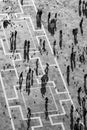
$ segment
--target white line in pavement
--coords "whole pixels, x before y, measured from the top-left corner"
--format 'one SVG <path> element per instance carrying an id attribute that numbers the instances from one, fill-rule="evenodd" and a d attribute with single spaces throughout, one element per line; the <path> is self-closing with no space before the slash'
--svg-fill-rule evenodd
<path id="1" fill-rule="evenodd" d="M 8 101 L 5 90 L 2 78 L 1 73 L 0 74 L 0 78 L 2 86 L 2 87 L 4 94 L 7 106 L 8 112 L 10 117 L 13 130 L 15 130 L 14 124 L 12 119 L 11 110 L 10 112 Z"/>

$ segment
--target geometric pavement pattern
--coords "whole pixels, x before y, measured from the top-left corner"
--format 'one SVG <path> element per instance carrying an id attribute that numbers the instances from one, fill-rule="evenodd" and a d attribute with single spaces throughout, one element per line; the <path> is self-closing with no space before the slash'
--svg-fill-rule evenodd
<path id="1" fill-rule="evenodd" d="M 28 105 L 31 109 L 32 114 L 31 121 L 31 130 L 62 130 L 69 130 L 69 115 L 70 111 L 69 109 L 72 103 L 74 107 L 75 110 L 75 107 L 72 100 L 70 95 L 65 81 L 61 71 L 57 60 L 53 55 L 52 46 L 49 41 L 46 31 L 43 25 L 42 24 L 42 29 L 40 29 L 40 30 L 36 28 L 35 19 L 36 14 L 37 10 L 34 0 L 26 0 L 24 1 L 24 5 L 22 7 L 19 0 L 17 0 L 18 8 L 18 10 L 14 12 L 11 16 L 9 15 L 5 12 L 0 14 L 0 32 L 1 36 L 0 41 L 0 48 L 2 48 L 2 53 L 0 50 L 0 57 L 4 56 L 4 62 L 8 63 L 6 68 L 1 68 L 0 78 L 8 110 L 11 121 L 12 127 L 13 130 L 17 130 L 21 129 L 26 130 L 27 110 Z M 34 62 L 37 60 L 35 59 L 39 59 L 39 74 L 38 78 L 34 73 L 34 84 L 31 89 L 31 92 L 29 96 L 25 93 L 25 79 L 24 77 L 22 92 L 20 93 L 18 89 L 18 78 L 20 73 L 23 68 L 23 73 L 25 78 L 29 65 L 33 67 L 33 70 L 35 66 Z M 49 81 L 47 85 L 47 89 L 46 96 L 48 96 L 49 100 L 49 105 L 48 109 L 49 115 L 49 119 L 48 121 L 44 120 L 44 101 L 41 96 L 40 91 L 40 78 L 44 73 L 44 71 L 46 63 L 49 63 Z M 18 33 L 17 46 L 17 51 L 14 55 L 14 57 L 9 51 L 9 44 L 10 32 L 15 29 L 15 27 Z M 31 45 L 30 52 L 30 63 L 23 63 L 23 43 L 25 39 L 31 40 L 30 41 Z M 40 38 L 46 41 L 46 48 L 48 52 L 48 55 L 45 54 L 41 55 L 40 54 L 38 50 L 39 40 Z M 2 21 L 3 18 L 12 19 L 13 27 L 8 26 L 6 29 L 3 28 Z M 25 125 L 20 128 L 20 121 L 23 120 Z M 3 65 L 3 59 L 0 64 Z"/>

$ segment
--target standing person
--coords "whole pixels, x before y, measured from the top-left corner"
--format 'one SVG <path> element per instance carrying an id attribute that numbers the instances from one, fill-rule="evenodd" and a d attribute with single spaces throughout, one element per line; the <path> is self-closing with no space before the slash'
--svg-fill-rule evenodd
<path id="1" fill-rule="evenodd" d="M 30 94 L 30 90 L 31 84 L 30 80 L 31 80 L 30 74 L 27 74 L 26 79 L 26 92 L 28 92 L 28 96 Z"/>
<path id="2" fill-rule="evenodd" d="M 60 30 L 59 37 L 59 44 L 61 50 L 62 48 L 62 30 Z"/>
<path id="3" fill-rule="evenodd" d="M 28 106 L 27 111 L 28 109 L 27 118 L 27 130 L 29 130 L 30 126 L 31 116 L 31 110 Z"/>
<path id="4" fill-rule="evenodd" d="M 86 95 L 87 93 L 87 87 L 85 86 L 87 86 L 86 82 L 87 74 L 85 74 L 84 77 L 84 90 Z"/>
<path id="5" fill-rule="evenodd" d="M 82 2 L 83 1 L 79 0 L 79 15 L 81 18 L 81 12 L 82 14 L 81 6 Z"/>
<path id="6" fill-rule="evenodd" d="M 72 32 L 74 36 L 74 44 L 76 45 L 78 42 L 77 38 L 78 28 L 76 28 L 72 30 Z"/>
<path id="7" fill-rule="evenodd" d="M 44 99 L 44 96 L 46 92 L 46 83 L 44 75 L 41 77 L 41 90 L 40 88 L 42 96 Z"/>
<path id="8" fill-rule="evenodd" d="M 36 16 L 36 20 L 37 28 L 40 28 L 41 30 L 41 19 L 42 13 L 42 9 L 38 9 Z"/>
<path id="9" fill-rule="evenodd" d="M 47 121 L 48 117 L 48 97 L 46 97 L 45 100 L 45 118 Z"/>
<path id="10" fill-rule="evenodd" d="M 10 38 L 10 50 L 12 53 L 13 49 L 13 33 L 12 31 Z"/>
<path id="11" fill-rule="evenodd" d="M 24 61 L 26 61 L 26 57 L 27 51 L 27 40 L 25 40 L 24 43 Z"/>
<path id="12" fill-rule="evenodd" d="M 36 62 L 36 70 L 35 68 L 36 72 L 36 76 L 38 76 L 38 69 L 39 63 L 39 59 L 37 59 Z"/>
<path id="13" fill-rule="evenodd" d="M 33 77 L 34 71 L 32 69 L 31 74 L 31 84 L 33 87 L 33 80 L 34 82 Z"/>
<path id="14" fill-rule="evenodd" d="M 53 44 L 53 53 L 55 57 L 56 55 L 56 39 Z"/>
<path id="15" fill-rule="evenodd" d="M 85 4 L 85 15 L 87 19 L 87 1 Z"/>
<path id="16" fill-rule="evenodd" d="M 16 43 L 17 35 L 17 31 L 15 29 L 14 38 L 14 51 L 16 51 Z"/>
<path id="17" fill-rule="evenodd" d="M 81 35 L 83 36 L 83 27 L 82 26 L 83 22 L 83 18 L 82 18 L 79 24 L 80 28 Z"/>
<path id="18" fill-rule="evenodd" d="M 85 1 L 83 0 L 82 7 L 83 16 L 85 16 Z"/>
<path id="19" fill-rule="evenodd" d="M 70 66 L 68 64 L 67 69 L 67 83 L 69 87 L 69 83 L 70 75 Z"/>
<path id="20" fill-rule="evenodd" d="M 27 41 L 27 62 L 29 62 L 29 57 L 30 45 L 30 41 Z"/>
<path id="21" fill-rule="evenodd" d="M 23 5 L 23 0 L 21 0 L 21 5 Z"/>
<path id="22" fill-rule="evenodd" d="M 73 122 L 74 124 L 73 115 L 74 110 L 73 105 L 71 105 L 70 114 L 70 129 L 73 130 L 74 125 Z"/>
<path id="23" fill-rule="evenodd" d="M 78 91 L 78 102 L 81 107 L 81 99 L 80 94 L 82 89 L 80 88 L 82 87 L 79 87 L 77 93 Z"/>
<path id="24" fill-rule="evenodd" d="M 42 47 L 44 53 L 46 51 L 45 44 L 45 39 L 43 42 L 43 49 Z"/>
<path id="25" fill-rule="evenodd" d="M 87 112 L 86 107 L 85 103 L 86 105 L 86 101 L 84 97 L 83 96 L 82 102 L 83 114 L 83 120 L 85 129 L 84 127 L 85 130 L 87 129 L 86 124 L 86 116 Z"/>
<path id="26" fill-rule="evenodd" d="M 49 64 L 47 63 L 46 62 L 45 74 L 48 75 L 49 68 Z"/>
<path id="27" fill-rule="evenodd" d="M 22 71 L 19 77 L 19 88 L 20 92 L 21 92 L 23 80 L 23 73 Z"/>

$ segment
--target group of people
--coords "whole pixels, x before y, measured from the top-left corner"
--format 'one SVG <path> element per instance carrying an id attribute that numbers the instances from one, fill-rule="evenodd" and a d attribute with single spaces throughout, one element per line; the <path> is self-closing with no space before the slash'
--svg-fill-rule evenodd
<path id="1" fill-rule="evenodd" d="M 79 14 L 80 18 L 82 15 L 86 17 L 87 19 L 87 1 L 83 0 L 79 0 Z"/>
<path id="2" fill-rule="evenodd" d="M 10 51 L 14 53 L 15 51 L 16 53 L 16 43 L 17 35 L 17 31 L 16 30 L 13 32 L 11 32 L 10 41 Z"/>

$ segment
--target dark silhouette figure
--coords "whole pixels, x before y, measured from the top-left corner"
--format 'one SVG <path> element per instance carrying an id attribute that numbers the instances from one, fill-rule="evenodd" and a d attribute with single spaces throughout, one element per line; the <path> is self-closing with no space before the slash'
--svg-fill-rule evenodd
<path id="1" fill-rule="evenodd" d="M 45 118 L 47 121 L 48 117 L 48 97 L 46 97 L 45 100 Z"/>
<path id="2" fill-rule="evenodd" d="M 21 92 L 23 80 L 23 73 L 22 71 L 19 77 L 19 88 L 20 92 Z"/>
<path id="3" fill-rule="evenodd" d="M 79 15 L 81 18 L 81 12 L 82 14 L 81 6 L 82 2 L 83 1 L 79 0 Z"/>
<path id="4" fill-rule="evenodd" d="M 24 43 L 24 61 L 26 61 L 27 57 L 26 58 L 27 52 L 27 40 L 25 40 Z"/>
<path id="5" fill-rule="evenodd" d="M 62 48 L 62 30 L 60 30 L 59 37 L 59 44 L 61 50 Z"/>
<path id="6" fill-rule="evenodd" d="M 31 118 L 31 109 L 30 108 L 26 109 L 28 110 L 27 117 L 27 130 L 29 130 L 30 126 Z"/>
<path id="7" fill-rule="evenodd" d="M 72 32 L 74 36 L 74 44 L 76 45 L 78 42 L 77 38 L 78 28 L 75 28 L 75 30 L 74 28 Z"/>
<path id="8" fill-rule="evenodd" d="M 56 55 L 56 39 L 53 43 L 53 53 L 55 57 Z"/>
<path id="9" fill-rule="evenodd" d="M 39 63 L 39 59 L 37 59 L 36 62 L 36 70 L 35 68 L 36 72 L 36 76 L 38 76 L 38 69 Z"/>
<path id="10" fill-rule="evenodd" d="M 82 90 L 81 87 L 79 87 L 77 93 L 78 91 L 78 95 L 77 99 L 78 97 L 78 102 L 81 107 L 81 99 L 80 94 Z"/>
<path id="11" fill-rule="evenodd" d="M 67 83 L 69 87 L 70 74 L 70 66 L 68 64 L 67 69 Z"/>
<path id="12" fill-rule="evenodd" d="M 87 90 L 86 83 L 87 74 L 85 74 L 84 77 L 84 88 L 85 94 L 87 94 Z"/>
<path id="13" fill-rule="evenodd" d="M 79 25 L 80 27 L 81 34 L 83 37 L 83 27 L 82 26 L 83 22 L 83 18 L 82 18 Z"/>
<path id="14" fill-rule="evenodd" d="M 38 9 L 36 16 L 36 20 L 37 28 L 41 28 L 41 22 L 42 10 L 40 9 Z"/>
<path id="15" fill-rule="evenodd" d="M 74 125 L 73 122 L 74 124 L 73 115 L 74 110 L 73 105 L 71 105 L 70 112 L 70 130 L 73 130 Z"/>

